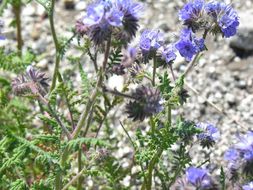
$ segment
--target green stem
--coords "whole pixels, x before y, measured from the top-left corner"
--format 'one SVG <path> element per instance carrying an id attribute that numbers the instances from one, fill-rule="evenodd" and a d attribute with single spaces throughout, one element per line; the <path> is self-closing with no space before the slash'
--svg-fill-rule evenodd
<path id="1" fill-rule="evenodd" d="M 82 153 L 80 149 L 79 148 L 78 155 L 78 172 L 81 172 L 82 168 Z M 82 188 L 82 183 L 83 179 L 81 176 L 78 180 L 77 190 L 81 190 Z"/>
<path id="2" fill-rule="evenodd" d="M 156 61 L 156 55 L 154 52 L 153 59 L 153 72 L 152 85 L 155 86 L 155 82 L 156 72 L 156 66 L 157 68 Z"/>
<path id="3" fill-rule="evenodd" d="M 102 79 L 102 74 L 100 74 L 96 87 L 86 105 L 86 107 L 84 111 L 82 113 L 75 129 L 72 134 L 72 138 L 74 139 L 77 138 L 81 130 L 81 129 L 84 125 L 90 113 L 90 111 L 96 100 L 97 95 L 98 95 L 100 85 L 101 87 Z"/>
<path id="4" fill-rule="evenodd" d="M 169 128 L 171 128 L 172 122 L 171 109 L 171 105 L 168 105 L 168 113 L 166 114 L 168 114 L 167 118 L 168 116 L 168 125 L 166 125 L 167 127 L 167 132 L 169 132 Z"/>
<path id="5" fill-rule="evenodd" d="M 63 131 L 66 135 L 69 141 L 70 139 L 71 141 L 71 135 L 66 127 L 59 118 L 55 112 L 50 105 L 51 104 L 47 104 L 49 110 L 51 115 L 55 118 L 58 124 L 59 124 Z"/>
<path id="6" fill-rule="evenodd" d="M 163 152 L 163 149 L 158 149 L 157 152 L 152 159 L 149 164 L 148 169 L 148 174 L 147 179 L 146 190 L 151 190 L 152 188 L 152 181 L 153 171 L 156 164 L 159 160 L 159 159 Z"/>
<path id="7" fill-rule="evenodd" d="M 57 171 L 55 182 L 55 190 L 61 190 L 62 186 L 61 172 L 62 171 Z"/>
<path id="8" fill-rule="evenodd" d="M 21 3 L 22 2 L 18 1 L 13 5 L 13 10 L 15 17 L 16 23 L 17 37 L 16 35 L 17 39 L 17 48 L 19 52 L 20 57 L 22 54 L 22 50 L 23 42 L 22 35 L 21 20 Z"/>
<path id="9" fill-rule="evenodd" d="M 51 13 L 49 15 L 49 19 L 51 31 L 55 47 L 56 54 L 55 57 L 55 64 L 53 76 L 51 87 L 50 91 L 54 90 L 55 86 L 56 86 L 56 82 L 58 74 L 59 67 L 60 61 L 59 46 L 57 37 L 55 29 L 54 20 L 54 12 L 55 0 L 52 0 L 51 3 Z"/>

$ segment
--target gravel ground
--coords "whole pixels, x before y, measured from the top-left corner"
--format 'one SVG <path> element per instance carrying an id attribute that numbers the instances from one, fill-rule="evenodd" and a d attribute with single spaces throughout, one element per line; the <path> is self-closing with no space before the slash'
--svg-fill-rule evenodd
<path id="1" fill-rule="evenodd" d="M 233 136 L 239 132 L 252 129 L 253 123 L 253 56 L 249 54 L 245 57 L 241 58 L 231 49 L 229 44 L 235 39 L 228 40 L 211 36 L 207 40 L 208 53 L 205 53 L 199 62 L 187 77 L 186 80 L 189 85 L 198 90 L 200 95 L 196 95 L 191 91 L 189 101 L 182 109 L 173 112 L 175 115 L 179 113 L 184 114 L 186 119 L 204 122 L 208 121 L 217 125 L 221 132 L 221 140 L 218 142 L 211 155 L 218 162 L 222 161 L 222 156 L 224 152 L 234 140 Z M 43 7 L 33 2 L 23 8 L 22 17 L 23 36 L 25 44 L 25 48 L 31 47 L 34 51 L 40 55 L 41 59 L 36 65 L 44 70 L 48 70 L 52 73 L 54 58 L 54 46 L 50 34 L 49 23 L 45 13 Z M 175 40 L 180 29 L 180 25 L 176 14 L 185 1 L 180 0 L 176 1 L 164 0 L 154 1 L 150 0 L 145 2 L 145 10 L 142 17 L 141 30 L 147 26 L 154 28 L 159 28 L 166 32 L 166 37 L 169 42 Z M 62 36 L 71 37 L 70 29 L 75 25 L 75 21 L 82 15 L 84 15 L 84 10 L 87 5 L 87 1 L 76 1 L 76 8 L 72 10 L 65 10 L 63 1 L 58 1 L 56 5 L 56 32 Z M 228 3 L 232 3 L 242 17 L 243 18 L 253 18 L 253 13 L 249 11 L 253 10 L 253 0 L 247 0 L 243 1 L 237 0 L 224 2 Z M 8 40 L 0 43 L 14 50 L 14 37 L 15 31 L 6 27 L 5 30 Z M 7 25 L 11 22 L 12 16 L 11 8 L 4 12 L 3 19 Z M 177 72 L 182 72 L 186 67 L 182 59 L 176 62 L 174 66 Z M 221 109 L 226 112 L 226 115 L 219 113 L 211 106 L 206 103 L 205 99 L 211 101 Z M 241 25 L 242 31 L 246 28 L 253 31 L 252 27 L 247 25 L 247 20 Z M 120 154 L 128 153 L 130 148 L 127 148 L 121 143 L 120 147 L 125 147 Z M 64 59 L 61 63 L 65 69 L 69 67 L 69 63 Z M 80 53 L 73 50 L 69 50 L 66 55 L 73 55 Z M 86 70 L 91 71 L 93 70 L 87 65 Z M 233 44 L 238 44 L 236 40 Z M 246 36 L 248 42 L 249 36 Z M 245 51 L 242 47 L 240 50 Z M 84 62 L 88 58 L 84 58 Z M 123 131 L 119 130 L 120 134 Z"/>

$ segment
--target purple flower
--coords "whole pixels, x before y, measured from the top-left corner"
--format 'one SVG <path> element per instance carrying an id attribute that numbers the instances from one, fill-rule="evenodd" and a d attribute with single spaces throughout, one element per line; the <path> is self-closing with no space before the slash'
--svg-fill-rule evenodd
<path id="1" fill-rule="evenodd" d="M 142 5 L 139 3 L 133 3 L 132 0 L 117 0 L 116 2 L 116 6 L 118 10 L 122 12 L 123 16 L 122 21 L 123 25 L 123 29 L 119 32 L 118 37 L 119 39 L 124 40 L 128 42 L 134 37 L 135 37 L 137 29 L 138 29 L 139 25 L 138 23 L 140 14 L 142 9 Z"/>
<path id="2" fill-rule="evenodd" d="M 211 2 L 206 4 L 205 9 L 208 15 L 213 19 L 214 23 L 217 23 L 216 26 L 222 34 L 227 38 L 235 35 L 237 31 L 237 29 L 239 25 L 239 20 L 238 16 L 236 12 L 231 6 L 232 5 L 227 5 L 221 2 Z M 215 28 L 214 31 L 216 31 Z"/>
<path id="3" fill-rule="evenodd" d="M 253 132 L 251 131 L 242 136 L 240 134 L 238 137 L 238 143 L 237 143 L 226 152 L 224 157 L 228 162 L 228 169 L 229 167 L 231 173 L 233 174 L 234 173 L 242 172 L 242 174 L 249 175 L 253 175 Z"/>
<path id="4" fill-rule="evenodd" d="M 213 125 L 209 123 L 199 123 L 195 126 L 201 130 L 204 131 L 197 135 L 198 140 L 200 140 L 202 146 L 207 148 L 212 147 L 215 142 L 220 138 L 220 134 L 217 128 Z"/>
<path id="5" fill-rule="evenodd" d="M 170 46 L 162 47 L 162 59 L 164 59 L 167 64 L 169 64 L 174 63 L 172 62 L 176 59 L 175 48 L 173 45 L 168 45 Z"/>
<path id="6" fill-rule="evenodd" d="M 235 148 L 239 151 L 241 156 L 246 160 L 252 162 L 253 162 L 253 132 L 251 131 L 249 132 L 243 136 L 239 136 L 239 141 L 235 146 Z"/>
<path id="7" fill-rule="evenodd" d="M 181 32 L 180 39 L 176 44 L 175 46 L 178 51 L 179 51 L 180 55 L 184 57 L 187 61 L 191 61 L 192 57 L 199 52 L 205 50 L 204 39 L 197 39 L 195 35 L 192 31 L 191 29 L 183 29 Z"/>
<path id="8" fill-rule="evenodd" d="M 151 52 L 156 52 L 164 43 L 163 33 L 162 33 L 158 30 L 150 30 L 146 29 L 141 35 L 140 42 L 139 46 L 141 50 L 144 57 L 144 62 L 147 62 L 147 59 Z"/>
<path id="9" fill-rule="evenodd" d="M 235 149 L 232 148 L 230 149 L 226 152 L 224 156 L 225 160 L 232 161 L 236 161 L 239 157 L 240 156 L 238 151 Z"/>
<path id="10" fill-rule="evenodd" d="M 114 35 L 116 38 L 125 42 L 129 42 L 136 34 L 138 28 L 139 14 L 141 7 L 140 3 L 134 3 L 130 0 L 100 0 L 88 6 L 86 16 L 82 20 L 84 27 L 79 23 L 76 24 L 76 29 L 81 35 L 86 34 L 94 41 L 95 45 L 99 45 L 108 39 L 110 35 Z"/>
<path id="11" fill-rule="evenodd" d="M 203 169 L 193 167 L 189 167 L 186 171 L 186 175 L 188 182 L 197 188 L 202 189 L 207 189 L 214 185 L 211 179 L 208 175 L 207 171 Z"/>
<path id="12" fill-rule="evenodd" d="M 189 2 L 186 4 L 184 6 L 179 12 L 179 19 L 184 22 L 184 24 L 193 29 L 194 30 L 199 28 L 199 25 L 198 20 L 201 19 L 202 16 L 204 11 L 204 0 L 196 0 L 192 2 Z"/>
<path id="13" fill-rule="evenodd" d="M 242 189 L 245 190 L 253 190 L 253 181 L 247 184 L 242 186 Z"/>

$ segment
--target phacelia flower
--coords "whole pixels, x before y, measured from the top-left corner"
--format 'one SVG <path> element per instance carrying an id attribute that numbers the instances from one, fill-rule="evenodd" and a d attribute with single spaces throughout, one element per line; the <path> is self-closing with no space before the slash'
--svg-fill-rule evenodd
<path id="1" fill-rule="evenodd" d="M 251 131 L 246 134 L 238 137 L 238 143 L 236 144 L 228 150 L 225 154 L 225 158 L 228 162 L 228 167 L 231 173 L 237 173 L 241 171 L 241 172 L 247 176 L 248 175 L 252 175 L 253 173 L 253 132 Z"/>
<path id="2" fill-rule="evenodd" d="M 245 190 L 253 190 L 253 181 L 249 183 L 242 186 L 242 189 Z"/>
<path id="3" fill-rule="evenodd" d="M 170 46 L 162 47 L 161 55 L 162 53 L 162 59 L 165 60 L 166 63 L 169 64 L 173 63 L 177 56 L 176 57 L 175 51 L 175 47 L 172 45 L 168 45 Z"/>
<path id="4" fill-rule="evenodd" d="M 146 117 L 149 117 L 162 111 L 163 110 L 162 99 L 159 90 L 151 87 L 142 86 L 138 88 L 132 94 L 134 101 L 130 101 L 126 106 L 126 112 L 128 113 L 129 117 L 129 118 L 133 118 L 134 121 L 139 120 L 143 121 Z"/>
<path id="5" fill-rule="evenodd" d="M 4 40 L 5 38 L 6 37 L 2 36 L 2 29 L 4 25 L 3 21 L 0 20 L 0 40 Z"/>
<path id="6" fill-rule="evenodd" d="M 146 51 L 149 51 L 156 50 L 161 47 L 164 43 L 164 38 L 163 33 L 162 33 L 158 30 L 146 30 L 142 33 L 141 37 L 140 46 L 140 48 Z"/>
<path id="7" fill-rule="evenodd" d="M 209 123 L 199 123 L 195 126 L 203 131 L 203 132 L 197 135 L 198 140 L 199 140 L 202 147 L 206 147 L 209 148 L 213 146 L 215 142 L 219 139 L 220 135 L 220 134 L 217 128 L 213 125 Z"/>
<path id="8" fill-rule="evenodd" d="M 147 62 L 148 58 L 148 57 L 151 53 L 155 53 L 164 43 L 164 40 L 163 33 L 162 33 L 158 30 L 147 30 L 149 29 L 145 30 L 144 31 L 141 35 L 139 46 L 142 52 L 144 58 L 144 62 Z"/>
<path id="9" fill-rule="evenodd" d="M 37 70 L 35 70 L 32 66 L 28 66 L 26 70 L 26 73 L 20 76 L 15 78 L 12 82 L 12 88 L 16 95 L 24 95 L 30 93 L 37 95 L 37 93 L 39 93 L 43 96 L 46 95 L 48 86 L 49 86 L 48 82 L 48 78 L 44 75 L 46 74 L 41 72 Z"/>
<path id="10" fill-rule="evenodd" d="M 104 0 L 100 0 L 95 3 L 88 6 L 87 9 L 87 15 L 82 19 L 82 23 L 81 24 L 79 19 L 77 22 L 76 27 L 77 32 L 79 32 L 82 36 L 84 33 L 88 35 L 95 44 L 95 45 L 99 45 L 101 44 L 108 39 L 111 34 L 112 30 L 112 27 L 118 27 L 122 26 L 123 13 L 116 9 L 111 1 Z"/>
<path id="11" fill-rule="evenodd" d="M 201 39 L 196 38 L 195 34 L 193 33 L 191 29 L 183 29 L 180 36 L 180 40 L 175 44 L 176 49 L 179 51 L 180 55 L 186 59 L 187 61 L 191 61 L 192 57 L 196 54 L 204 50 L 205 48 L 204 39 L 200 38 Z"/>
<path id="12" fill-rule="evenodd" d="M 192 2 L 189 2 L 186 4 L 184 6 L 179 12 L 179 18 L 184 24 L 185 25 L 189 27 L 194 31 L 200 27 L 202 25 L 201 20 L 203 20 L 203 18 L 202 18 L 204 13 L 205 1 L 203 0 L 196 0 Z"/>
<path id="13" fill-rule="evenodd" d="M 87 34 L 95 44 L 95 45 L 99 45 L 105 41 L 109 39 L 110 35 L 115 35 L 116 38 L 121 40 L 125 42 L 129 42 L 136 34 L 138 28 L 139 14 L 141 7 L 140 3 L 134 3 L 130 0 L 100 0 L 92 4 L 87 7 L 87 12 L 86 16 L 82 20 L 81 24 L 79 19 L 76 24 L 76 29 L 78 33 L 82 35 Z"/>
<path id="14" fill-rule="evenodd" d="M 215 27 L 213 29 L 214 32 L 220 32 L 227 38 L 235 35 L 237 31 L 237 29 L 239 25 L 239 20 L 238 16 L 236 12 L 231 6 L 232 5 L 226 5 L 226 4 L 222 2 L 218 2 L 214 1 L 216 2 L 211 2 L 206 4 L 205 9 L 207 13 L 212 19 L 214 23 L 216 23 Z"/>
<path id="15" fill-rule="evenodd" d="M 116 6 L 119 11 L 123 14 L 122 22 L 123 26 L 123 28 L 118 34 L 118 38 L 125 41 L 129 42 L 132 38 L 136 36 L 136 33 L 139 27 L 138 20 L 139 22 L 139 17 L 142 9 L 142 5 L 139 3 L 135 3 L 131 1 L 133 0 L 117 0 L 116 2 Z"/>
<path id="16" fill-rule="evenodd" d="M 213 189 L 215 188 L 211 188 L 215 186 L 211 178 L 208 174 L 206 170 L 200 168 L 190 167 L 186 170 L 186 175 L 188 183 L 192 184 L 192 185 L 198 189 L 206 190 L 209 189 Z"/>

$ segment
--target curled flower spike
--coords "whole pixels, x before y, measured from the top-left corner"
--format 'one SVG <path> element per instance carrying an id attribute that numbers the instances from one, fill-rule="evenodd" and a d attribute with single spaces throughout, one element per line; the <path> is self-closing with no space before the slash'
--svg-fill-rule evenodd
<path id="1" fill-rule="evenodd" d="M 203 22 L 203 17 L 205 5 L 205 1 L 203 0 L 196 0 L 192 2 L 189 2 L 186 4 L 184 6 L 179 12 L 179 19 L 184 22 L 183 23 L 194 31 L 200 28 L 203 23 L 200 22 Z"/>
<path id="2" fill-rule="evenodd" d="M 202 38 L 198 39 L 192 31 L 191 29 L 183 29 L 180 36 L 180 40 L 175 44 L 176 49 L 179 51 L 180 55 L 186 59 L 187 61 L 191 61 L 192 57 L 199 52 L 203 51 L 205 48 L 204 39 Z"/>
<path id="3" fill-rule="evenodd" d="M 48 82 L 48 78 L 45 75 L 45 73 L 41 73 L 40 71 L 36 70 L 31 66 L 28 66 L 26 70 L 26 73 L 20 76 L 13 79 L 12 84 L 12 88 L 15 94 L 20 95 L 26 95 L 30 93 L 37 95 L 38 93 L 43 96 L 46 95 L 48 86 L 49 86 Z"/>
<path id="4" fill-rule="evenodd" d="M 116 2 L 116 6 L 123 14 L 122 22 L 123 26 L 123 29 L 118 33 L 118 37 L 120 40 L 129 42 L 130 41 L 136 36 L 136 33 L 139 27 L 138 20 L 139 22 L 139 17 L 143 7 L 142 6 L 140 3 L 134 3 L 130 0 L 117 0 Z"/>
<path id="5" fill-rule="evenodd" d="M 253 190 L 253 181 L 251 182 L 249 182 L 249 183 L 242 186 L 242 189 L 245 190 Z"/>
<path id="6" fill-rule="evenodd" d="M 129 116 L 129 118 L 133 118 L 134 121 L 138 120 L 142 121 L 147 117 L 149 117 L 162 111 L 163 110 L 162 99 L 159 90 L 151 87 L 142 86 L 138 88 L 137 88 L 135 92 L 133 93 L 132 94 L 133 99 L 136 99 L 134 101 L 130 101 L 126 106 L 126 109 Z"/>
<path id="7" fill-rule="evenodd" d="M 205 147 L 209 148 L 213 146 L 216 141 L 220 138 L 220 134 L 218 130 L 214 125 L 207 123 L 199 123 L 195 126 L 198 128 L 202 130 L 203 130 L 203 132 L 197 135 L 198 141 L 199 139 L 201 144 L 205 149 Z"/>
<path id="8" fill-rule="evenodd" d="M 206 4 L 205 9 L 207 13 L 212 19 L 215 24 L 214 28 L 212 28 L 213 33 L 220 32 L 224 37 L 228 38 L 235 35 L 237 31 L 237 29 L 239 25 L 239 18 L 236 12 L 231 6 L 232 5 L 226 5 L 226 4 L 222 2 L 218 2 L 214 1 L 216 2 L 211 2 Z"/>

